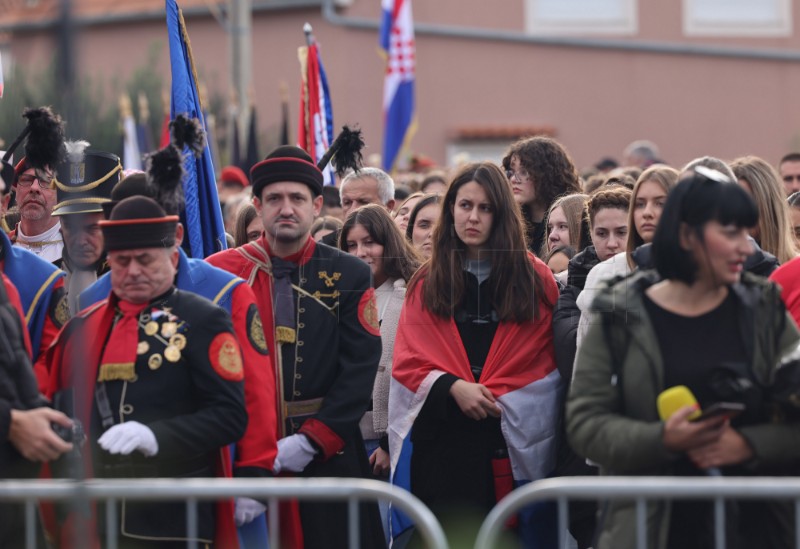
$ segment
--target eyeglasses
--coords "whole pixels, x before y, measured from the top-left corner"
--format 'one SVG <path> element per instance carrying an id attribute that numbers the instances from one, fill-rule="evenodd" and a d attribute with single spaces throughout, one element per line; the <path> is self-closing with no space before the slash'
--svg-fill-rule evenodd
<path id="1" fill-rule="evenodd" d="M 29 187 L 33 185 L 34 181 L 39 181 L 39 186 L 43 189 L 49 189 L 51 185 L 52 178 L 46 175 L 42 174 L 24 174 L 18 177 L 17 184 L 20 186 L 25 187 Z"/>
<path id="2" fill-rule="evenodd" d="M 510 180 L 515 177 L 518 182 L 529 180 L 530 175 L 527 171 L 523 170 L 516 172 L 510 169 L 506 170 L 507 178 Z"/>

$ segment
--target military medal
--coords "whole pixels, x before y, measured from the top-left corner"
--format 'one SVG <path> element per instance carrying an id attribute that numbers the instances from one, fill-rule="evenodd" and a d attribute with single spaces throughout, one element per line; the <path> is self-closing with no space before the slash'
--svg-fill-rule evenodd
<path id="1" fill-rule="evenodd" d="M 177 329 L 177 324 L 174 322 L 165 322 L 161 327 L 161 335 L 166 338 L 170 338 L 176 333 Z"/>
<path id="2" fill-rule="evenodd" d="M 154 354 L 149 357 L 148 361 L 148 365 L 151 370 L 157 370 L 162 364 L 162 356 L 158 354 Z"/>
<path id="3" fill-rule="evenodd" d="M 148 342 L 146 341 L 142 341 L 138 343 L 137 349 L 137 353 L 138 355 L 142 355 L 147 353 L 150 347 Z"/>
<path id="4" fill-rule="evenodd" d="M 158 331 L 158 323 L 154 321 L 151 321 L 146 324 L 144 329 L 145 333 L 149 336 L 151 336 L 155 335 Z"/>
<path id="5" fill-rule="evenodd" d="M 171 337 L 169 341 L 169 345 L 176 347 L 180 352 L 184 349 L 186 345 L 186 337 L 182 334 L 176 334 Z"/>
<path id="6" fill-rule="evenodd" d="M 169 361 L 174 363 L 179 361 L 181 357 L 181 353 L 176 345 L 170 344 L 172 345 L 167 346 L 164 352 L 164 357 Z"/>

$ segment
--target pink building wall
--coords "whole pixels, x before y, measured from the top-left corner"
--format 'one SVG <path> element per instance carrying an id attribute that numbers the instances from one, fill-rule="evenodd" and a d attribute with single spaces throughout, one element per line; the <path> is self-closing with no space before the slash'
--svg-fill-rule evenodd
<path id="1" fill-rule="evenodd" d="M 419 32 L 417 36 L 417 95 L 419 128 L 411 148 L 444 164 L 448 147 L 459 128 L 500 128 L 514 126 L 551 126 L 581 167 L 591 164 L 603 156 L 621 157 L 621 150 L 633 139 L 646 138 L 659 144 L 663 158 L 676 166 L 704 153 L 728 159 L 752 153 L 775 163 L 788 150 L 800 150 L 800 105 L 795 98 L 800 85 L 800 61 L 759 60 L 569 47 L 444 37 Z M 297 47 L 303 43 L 302 24 L 309 20 L 320 43 L 331 86 L 336 124 L 359 123 L 364 131 L 369 154 L 381 151 L 383 62 L 377 53 L 377 30 L 354 29 L 327 23 L 318 7 L 255 11 L 253 19 L 254 85 L 261 129 L 277 125 L 280 116 L 279 81 L 289 83 L 292 134 L 296 133 L 298 69 Z M 158 70 L 168 79 L 168 60 L 163 19 L 86 27 L 78 47 L 83 74 L 126 80 L 132 69 L 145 63 L 147 48 L 156 41 L 164 47 Z M 686 38 L 682 28 L 682 3 L 638 1 L 637 32 L 629 36 L 609 35 L 594 38 L 633 42 L 652 41 L 758 49 L 771 48 L 800 52 L 800 37 L 796 31 L 786 38 Z M 467 2 L 456 0 L 416 1 L 413 8 L 416 22 L 521 32 L 525 29 L 523 1 Z M 186 18 L 198 68 L 211 92 L 229 97 L 227 34 L 211 16 L 191 16 Z M 44 32 L 11 32 L 10 51 L 16 63 L 45 63 L 52 55 L 52 43 Z M 351 7 L 338 12 L 343 16 L 379 19 L 379 0 L 353 0 Z M 791 28 L 800 29 L 800 16 L 795 9 Z"/>

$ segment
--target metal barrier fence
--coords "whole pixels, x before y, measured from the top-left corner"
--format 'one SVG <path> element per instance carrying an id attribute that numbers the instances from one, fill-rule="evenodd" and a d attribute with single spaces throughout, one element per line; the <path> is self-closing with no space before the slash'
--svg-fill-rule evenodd
<path id="1" fill-rule="evenodd" d="M 795 500 L 795 548 L 800 549 L 800 479 L 781 477 L 561 477 L 534 482 L 516 490 L 500 501 L 487 517 L 481 527 L 475 542 L 475 549 L 490 549 L 494 547 L 507 519 L 526 504 L 542 501 L 556 501 L 558 505 L 559 548 L 565 548 L 568 519 L 568 500 L 625 500 L 634 501 L 636 506 L 636 549 L 646 549 L 646 500 L 668 500 L 679 499 L 714 500 L 714 516 L 715 548 L 725 549 L 725 523 L 724 500 L 733 499 Z"/>
<path id="2" fill-rule="evenodd" d="M 213 500 L 242 497 L 268 501 L 268 520 L 270 549 L 279 548 L 278 501 L 282 499 L 325 501 L 347 501 L 348 507 L 349 548 L 359 548 L 359 520 L 358 503 L 363 500 L 374 501 L 384 499 L 389 500 L 413 520 L 421 537 L 430 549 L 448 549 L 447 541 L 440 525 L 429 509 L 417 498 L 405 490 L 393 487 L 387 483 L 369 479 L 327 478 L 301 479 L 280 478 L 266 479 L 239 478 L 235 479 L 181 479 L 91 480 L 84 482 L 57 480 L 0 481 L 0 501 L 26 503 L 26 549 L 33 549 L 36 544 L 35 519 L 37 501 L 106 501 L 106 516 L 108 524 L 118 524 L 118 512 L 115 503 L 120 499 L 144 501 L 186 500 L 188 538 L 196 538 L 198 525 L 196 513 L 198 500 Z M 117 532 L 110 527 L 105 544 L 110 549 L 117 548 Z M 194 549 L 197 545 L 196 540 L 186 545 Z"/>

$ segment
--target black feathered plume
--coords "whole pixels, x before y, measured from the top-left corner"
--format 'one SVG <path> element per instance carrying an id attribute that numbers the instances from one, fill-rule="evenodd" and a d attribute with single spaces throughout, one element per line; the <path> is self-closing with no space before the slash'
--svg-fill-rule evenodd
<path id="1" fill-rule="evenodd" d="M 177 215 L 182 211 L 184 204 L 184 197 L 182 183 L 184 172 L 182 152 L 173 144 L 169 145 L 147 156 L 146 161 L 148 185 L 152 186 L 156 199 L 169 215 Z"/>
<path id="2" fill-rule="evenodd" d="M 181 152 L 185 146 L 188 146 L 192 154 L 196 157 L 200 157 L 205 149 L 206 143 L 206 135 L 200 123 L 199 119 L 193 119 L 184 114 L 179 114 L 174 120 L 170 122 L 170 140 Z"/>
<path id="3" fill-rule="evenodd" d="M 332 158 L 337 174 L 341 179 L 349 170 L 358 171 L 361 169 L 363 161 L 361 150 L 365 145 L 361 134 L 361 130 L 357 128 L 351 130 L 348 126 L 343 126 L 342 130 L 336 138 L 333 143 L 320 160 L 316 166 L 323 171 Z"/>
<path id="4" fill-rule="evenodd" d="M 42 107 L 35 109 L 26 109 L 22 116 L 28 120 L 27 128 L 29 131 L 25 149 L 26 162 L 34 168 L 41 169 L 48 167 L 53 169 L 63 160 L 65 152 L 64 143 L 64 128 L 62 119 L 48 107 Z"/>

